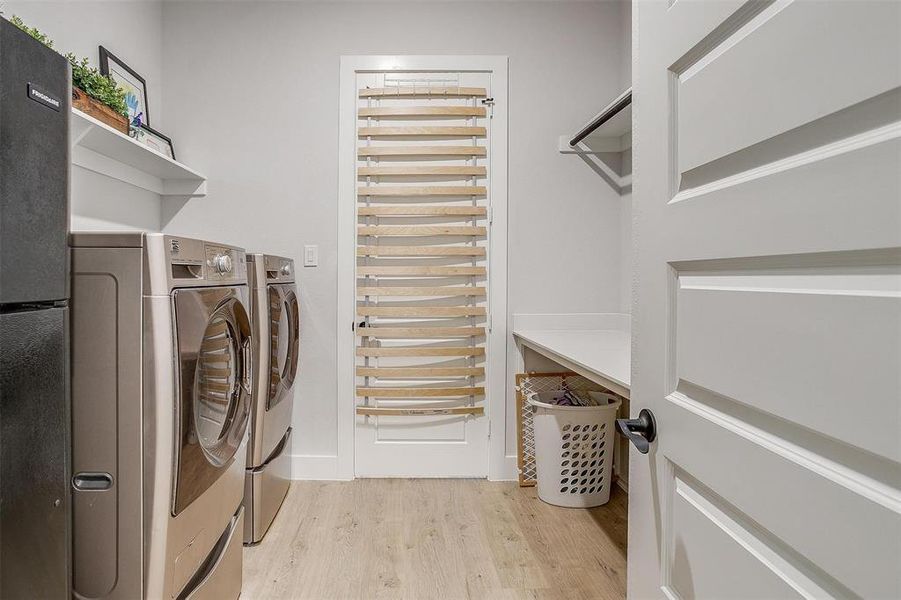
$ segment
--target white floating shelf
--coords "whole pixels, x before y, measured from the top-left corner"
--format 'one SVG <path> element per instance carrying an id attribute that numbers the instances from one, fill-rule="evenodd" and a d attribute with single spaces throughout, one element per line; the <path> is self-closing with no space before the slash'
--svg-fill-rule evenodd
<path id="1" fill-rule="evenodd" d="M 627 398 L 630 397 L 631 346 L 631 338 L 629 330 L 514 330 L 513 334 L 520 344 L 585 377 Z"/>
<path id="2" fill-rule="evenodd" d="M 207 192 L 205 176 L 141 143 L 73 107 L 71 125 L 72 161 L 74 165 L 124 182 L 166 197 L 192 198 L 205 196 Z"/>
<path id="3" fill-rule="evenodd" d="M 595 154 L 609 152 L 623 152 L 631 147 L 632 112 L 631 95 L 632 91 L 630 87 L 605 107 L 596 115 L 576 134 L 560 136 L 558 149 L 561 153 L 572 154 Z M 593 127 L 592 131 L 573 147 L 569 142 L 583 131 Z"/>

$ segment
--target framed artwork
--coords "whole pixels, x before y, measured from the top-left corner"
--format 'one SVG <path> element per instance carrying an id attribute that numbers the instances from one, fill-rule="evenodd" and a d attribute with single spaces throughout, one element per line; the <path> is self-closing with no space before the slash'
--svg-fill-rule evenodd
<path id="1" fill-rule="evenodd" d="M 101 45 L 99 49 L 100 57 L 100 70 L 102 74 L 110 76 L 119 87 L 125 90 L 130 123 L 134 123 L 136 117 L 142 125 L 149 125 L 150 121 L 147 94 L 146 83 L 144 78 Z"/>
<path id="2" fill-rule="evenodd" d="M 146 125 L 141 124 L 140 128 L 133 129 L 135 139 L 141 142 L 160 153 L 176 161 L 173 145 L 171 139 Z"/>

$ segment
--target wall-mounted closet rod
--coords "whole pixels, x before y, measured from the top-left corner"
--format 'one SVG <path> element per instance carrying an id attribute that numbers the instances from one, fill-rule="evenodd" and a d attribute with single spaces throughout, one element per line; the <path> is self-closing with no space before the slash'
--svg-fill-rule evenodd
<path id="1" fill-rule="evenodd" d="M 630 87 L 597 115 L 569 141 L 569 145 L 574 147 L 605 123 L 611 119 L 623 109 L 631 104 L 632 96 L 632 89 Z"/>

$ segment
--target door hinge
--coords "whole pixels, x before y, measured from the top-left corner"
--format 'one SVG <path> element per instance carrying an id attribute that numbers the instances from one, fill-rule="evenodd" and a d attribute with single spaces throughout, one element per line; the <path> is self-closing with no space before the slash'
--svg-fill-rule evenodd
<path id="1" fill-rule="evenodd" d="M 487 210 L 487 215 L 488 225 L 492 225 L 493 223 L 493 218 L 494 214 L 493 207 L 488 205 Z"/>
<path id="2" fill-rule="evenodd" d="M 490 313 L 487 315 L 487 319 L 486 326 L 489 333 L 492 331 L 492 317 Z"/>
<path id="3" fill-rule="evenodd" d="M 491 421 L 489 420 L 487 427 L 487 436 L 489 440 L 491 437 Z"/>

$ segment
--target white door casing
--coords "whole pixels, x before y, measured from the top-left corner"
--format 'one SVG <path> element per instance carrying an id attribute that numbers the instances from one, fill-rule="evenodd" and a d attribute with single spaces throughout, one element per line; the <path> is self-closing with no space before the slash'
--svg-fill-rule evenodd
<path id="1" fill-rule="evenodd" d="M 502 472 L 505 460 L 503 436 L 489 440 L 489 419 L 504 423 L 504 346 L 506 321 L 506 58 L 467 56 L 369 56 L 342 57 L 339 188 L 339 333 L 338 358 L 339 476 L 484 476 Z M 356 217 L 357 186 L 378 188 L 379 178 L 357 178 L 357 166 L 379 166 L 378 159 L 357 163 L 357 126 L 464 125 L 453 121 L 432 123 L 430 116 L 416 117 L 409 123 L 395 116 L 385 121 L 358 119 L 358 107 L 399 107 L 461 103 L 431 98 L 420 100 L 358 100 L 359 89 L 412 81 L 416 87 L 431 81 L 461 81 L 460 85 L 487 87 L 495 101 L 490 118 L 468 119 L 467 125 L 488 126 L 488 158 L 462 163 L 488 166 L 487 175 L 477 185 L 487 185 L 491 220 L 473 221 L 472 225 L 489 226 L 487 261 L 472 263 L 488 266 L 488 277 L 477 285 L 487 285 L 489 317 L 469 324 L 487 327 L 485 360 L 468 366 L 485 368 L 485 378 L 474 385 L 485 387 L 484 403 L 477 397 L 476 406 L 485 406 L 486 416 L 354 416 L 355 390 L 386 387 L 457 387 L 461 382 L 449 382 L 354 377 L 356 367 L 382 375 L 384 367 L 422 367 L 427 359 L 364 359 L 355 357 L 355 337 L 361 336 L 363 346 L 419 345 L 419 340 L 371 339 L 361 331 L 354 335 L 351 325 L 360 320 L 355 300 L 357 280 L 355 276 L 357 245 L 407 245 L 406 238 L 356 237 L 358 223 L 373 232 L 387 225 L 437 224 L 446 219 L 423 217 Z M 417 281 L 380 277 L 379 264 L 405 265 L 408 261 L 377 258 L 373 261 L 360 259 L 360 267 L 366 266 L 370 272 L 364 287 L 445 285 L 452 280 Z M 417 408 L 431 404 L 434 399 L 408 400 L 363 398 L 358 402 L 367 406 Z M 377 327 L 402 325 L 391 318 L 375 317 L 365 319 Z M 407 185 L 407 177 L 387 177 L 382 185 Z M 428 321 L 404 323 L 403 326 L 432 326 L 440 323 Z M 458 162 L 426 160 L 422 165 L 454 165 Z M 361 307 L 376 306 L 370 296 L 361 296 Z M 442 259 L 429 259 L 416 264 L 446 264 Z M 431 185 L 418 176 L 409 185 Z M 466 324 L 457 319 L 447 319 L 447 326 Z M 389 160 L 380 164 L 392 166 L 410 162 L 402 159 L 401 163 Z M 360 144 L 381 143 L 362 136 Z M 402 145 L 418 144 L 414 139 L 403 138 Z M 448 243 L 443 237 L 426 243 Z M 389 203 L 410 203 L 402 197 Z M 415 246 L 423 238 L 410 238 Z M 446 343 L 457 347 L 461 340 Z"/>
<path id="2" fill-rule="evenodd" d="M 658 436 L 648 455 L 630 452 L 629 597 L 639 598 L 901 597 L 901 224 L 901 2 L 636 1 L 633 21 L 634 175 L 636 286 L 633 302 L 632 412 L 649 407 L 656 415 Z"/>

